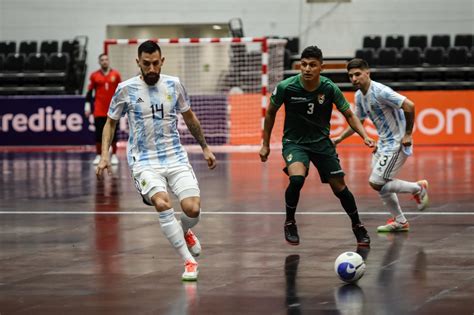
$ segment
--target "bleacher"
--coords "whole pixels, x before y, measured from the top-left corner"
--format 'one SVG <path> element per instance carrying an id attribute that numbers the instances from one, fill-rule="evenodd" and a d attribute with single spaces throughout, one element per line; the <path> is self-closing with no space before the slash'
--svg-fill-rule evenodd
<path id="1" fill-rule="evenodd" d="M 437 34 L 430 37 L 426 35 L 409 35 L 406 39 L 405 35 L 387 35 L 384 39 L 381 35 L 365 36 L 362 41 L 362 47 L 356 51 L 353 57 L 339 58 L 339 63 L 344 64 L 351 58 L 355 57 L 365 59 L 371 67 L 371 78 L 398 89 L 409 90 L 469 89 L 474 88 L 474 34 L 455 34 L 453 42 L 450 35 L 442 34 Z M 351 90 L 352 86 L 347 76 L 345 67 L 328 67 L 321 74 L 330 77 L 342 90 Z M 292 69 L 285 72 L 286 77 L 298 73 L 298 63 L 293 62 Z M 324 58 L 327 65 L 327 60 L 332 58 Z"/>
<path id="2" fill-rule="evenodd" d="M 82 94 L 86 71 L 87 43 L 87 37 L 83 36 L 78 36 L 73 39 L 69 39 L 61 41 L 56 40 L 34 41 L 0 41 L 0 95 L 4 95 L 73 94 Z"/>

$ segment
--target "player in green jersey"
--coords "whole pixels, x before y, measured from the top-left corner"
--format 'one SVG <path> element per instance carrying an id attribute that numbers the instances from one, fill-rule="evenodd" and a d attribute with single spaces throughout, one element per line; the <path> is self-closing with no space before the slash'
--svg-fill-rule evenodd
<path id="1" fill-rule="evenodd" d="M 349 216 L 352 223 L 352 229 L 356 237 L 358 245 L 369 246 L 370 240 L 367 231 L 360 221 L 355 200 L 344 181 L 344 173 L 340 165 L 335 147 L 330 138 L 330 121 L 333 105 L 342 113 L 352 129 L 360 135 L 367 146 L 373 147 L 375 143 L 367 134 L 360 121 L 351 110 L 349 104 L 338 87 L 330 79 L 319 75 L 322 69 L 323 59 L 321 50 L 316 46 L 308 46 L 301 54 L 301 73 L 281 81 L 273 91 L 265 117 L 263 143 L 259 153 L 262 162 L 266 161 L 270 153 L 270 139 L 277 112 L 283 103 L 285 107 L 285 116 L 282 153 L 286 164 L 285 172 L 289 175 L 289 184 L 285 192 L 286 210 L 286 220 L 284 226 L 285 240 L 292 245 L 299 245 L 299 238 L 295 218 L 295 213 L 301 190 L 304 184 L 309 168 L 310 160 L 318 170 L 322 183 L 329 183 L 333 192 L 340 200 L 342 206 Z"/>

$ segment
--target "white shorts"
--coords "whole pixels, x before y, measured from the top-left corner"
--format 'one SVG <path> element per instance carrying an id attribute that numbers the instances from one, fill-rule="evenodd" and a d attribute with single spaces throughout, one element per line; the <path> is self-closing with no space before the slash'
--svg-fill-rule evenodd
<path id="1" fill-rule="evenodd" d="M 132 174 L 137 190 L 142 196 L 145 203 L 152 206 L 151 197 L 159 192 L 167 192 L 167 186 L 175 194 L 180 201 L 189 197 L 200 197 L 200 192 L 198 182 L 191 165 L 186 165 L 177 167 L 165 169 L 148 168 L 142 169 Z"/>
<path id="2" fill-rule="evenodd" d="M 369 180 L 369 182 L 379 185 L 384 185 L 388 181 L 393 179 L 397 174 L 409 156 L 404 151 L 400 149 L 399 151 L 392 153 L 383 153 L 375 152 L 372 157 L 372 171 Z"/>

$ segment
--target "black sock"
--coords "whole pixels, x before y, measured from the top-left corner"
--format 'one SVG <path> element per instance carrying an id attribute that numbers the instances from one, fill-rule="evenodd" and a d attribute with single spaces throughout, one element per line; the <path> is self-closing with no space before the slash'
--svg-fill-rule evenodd
<path id="1" fill-rule="evenodd" d="M 352 225 L 353 227 L 358 224 L 361 224 L 359 217 L 355 200 L 353 195 L 349 190 L 347 186 L 341 191 L 334 194 L 340 199 L 340 201 L 342 206 L 351 219 Z"/>
<path id="2" fill-rule="evenodd" d="M 290 182 L 287 188 L 285 193 L 286 209 L 286 222 L 291 221 L 295 221 L 295 214 L 300 195 L 300 191 L 303 186 L 305 180 L 305 176 L 289 176 Z"/>

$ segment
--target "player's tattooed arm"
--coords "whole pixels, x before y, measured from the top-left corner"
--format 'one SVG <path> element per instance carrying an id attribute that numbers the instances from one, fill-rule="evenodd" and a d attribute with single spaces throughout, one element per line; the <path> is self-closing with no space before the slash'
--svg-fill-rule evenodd
<path id="1" fill-rule="evenodd" d="M 201 147 L 201 148 L 205 148 L 207 147 L 207 143 L 204 135 L 199 121 L 192 110 L 189 110 L 183 113 L 182 112 L 183 118 L 184 120 L 188 128 L 188 129 L 193 136 Z"/>
<path id="2" fill-rule="evenodd" d="M 407 98 L 408 99 L 405 99 L 402 105 L 402 107 L 406 121 L 406 134 L 411 135 L 413 130 L 415 115 L 415 107 L 413 102 Z"/>

